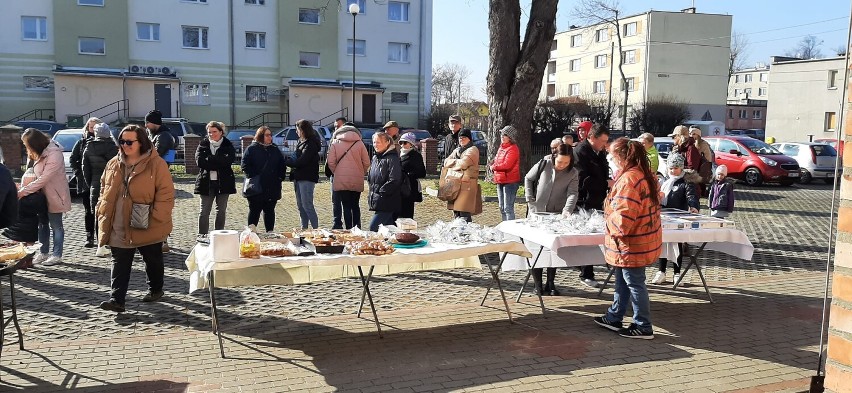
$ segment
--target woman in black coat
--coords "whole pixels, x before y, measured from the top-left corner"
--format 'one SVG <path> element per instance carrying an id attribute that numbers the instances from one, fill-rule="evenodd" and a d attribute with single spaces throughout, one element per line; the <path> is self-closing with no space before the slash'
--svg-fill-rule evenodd
<path id="1" fill-rule="evenodd" d="M 213 203 L 216 203 L 216 213 L 214 229 L 220 230 L 225 228 L 226 212 L 229 195 L 236 193 L 235 176 L 231 167 L 236 153 L 232 143 L 225 136 L 225 128 L 223 124 L 212 120 L 206 127 L 208 137 L 200 142 L 195 155 L 196 162 L 200 170 L 196 180 L 194 193 L 200 195 L 201 201 L 201 207 L 198 224 L 198 238 L 206 237 L 209 231 L 209 218 Z"/>
<path id="2" fill-rule="evenodd" d="M 299 142 L 296 148 L 295 157 L 286 157 L 285 165 L 292 168 L 290 176 L 290 180 L 294 183 L 295 197 L 299 213 L 302 228 L 306 229 L 309 225 L 313 228 L 318 228 L 318 217 L 314 204 L 314 189 L 319 180 L 319 167 L 321 144 L 320 137 L 309 121 L 303 119 L 296 122 L 296 126 Z"/>
<path id="3" fill-rule="evenodd" d="M 270 232 L 274 229 L 275 217 L 274 208 L 281 196 L 281 183 L 285 176 L 284 158 L 280 150 L 272 141 L 272 132 L 268 126 L 262 126 L 257 129 L 253 143 L 244 150 L 241 167 L 247 179 L 259 176 L 262 191 L 259 195 L 247 196 L 249 205 L 248 224 L 257 226 L 262 212 L 266 231 Z"/>
<path id="4" fill-rule="evenodd" d="M 409 132 L 402 135 L 399 141 L 400 149 L 400 160 L 403 176 L 410 184 L 410 192 L 408 196 L 402 196 L 401 207 L 397 217 L 414 219 L 414 204 L 423 200 L 419 185 L 419 179 L 426 177 L 426 170 L 423 158 L 416 146 L 416 138 L 414 134 Z"/>
<path id="5" fill-rule="evenodd" d="M 378 231 L 379 225 L 389 225 L 393 223 L 393 216 L 400 211 L 401 205 L 402 172 L 399 155 L 390 136 L 384 132 L 375 132 L 372 137 L 375 150 L 368 176 L 369 189 L 368 204 L 370 210 L 375 212 L 370 224 L 370 231 Z"/>
<path id="6" fill-rule="evenodd" d="M 94 127 L 95 134 L 93 139 L 88 142 L 82 154 L 82 169 L 84 181 L 89 186 L 90 203 L 93 208 L 97 206 L 100 197 L 101 183 L 101 178 L 107 164 L 110 160 L 116 156 L 118 152 L 118 148 L 112 136 L 110 127 L 105 123 L 100 123 Z M 94 226 L 95 235 L 97 233 L 97 222 Z"/>
<path id="7" fill-rule="evenodd" d="M 76 194 L 81 197 L 85 211 L 84 220 L 86 232 L 86 242 L 84 246 L 88 248 L 94 247 L 95 227 L 94 205 L 90 202 L 89 187 L 84 178 L 82 168 L 83 153 L 86 147 L 88 142 L 94 138 L 94 127 L 104 123 L 96 117 L 90 117 L 84 125 L 82 132 L 82 138 L 76 142 L 72 148 L 69 162 L 76 181 Z"/>

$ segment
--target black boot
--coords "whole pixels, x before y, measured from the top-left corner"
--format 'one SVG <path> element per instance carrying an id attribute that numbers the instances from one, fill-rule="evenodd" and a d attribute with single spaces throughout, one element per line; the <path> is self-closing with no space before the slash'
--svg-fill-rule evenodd
<path id="1" fill-rule="evenodd" d="M 539 296 L 546 295 L 547 293 L 542 287 L 542 283 L 543 269 L 539 268 L 535 268 L 531 270 L 535 288 L 534 289 L 534 295 Z"/>
<path id="2" fill-rule="evenodd" d="M 547 270 L 547 276 L 546 280 L 545 291 L 551 296 L 559 296 L 560 292 L 555 288 L 554 279 L 555 281 L 556 267 L 548 267 Z"/>
<path id="3" fill-rule="evenodd" d="M 87 232 L 86 242 L 83 246 L 87 248 L 91 248 L 95 247 L 94 238 L 94 233 L 92 232 Z"/>

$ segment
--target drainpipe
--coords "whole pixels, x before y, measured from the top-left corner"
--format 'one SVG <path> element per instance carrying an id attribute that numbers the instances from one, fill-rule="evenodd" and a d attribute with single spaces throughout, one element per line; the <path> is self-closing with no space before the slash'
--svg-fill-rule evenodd
<path id="1" fill-rule="evenodd" d="M 228 20 L 229 26 L 229 97 L 230 119 L 230 125 L 236 124 L 235 92 L 235 69 L 234 60 L 235 56 L 234 51 L 234 16 L 233 9 L 234 5 L 233 0 L 229 0 Z"/>
<path id="2" fill-rule="evenodd" d="M 418 113 L 417 117 L 418 127 L 423 115 L 422 87 L 423 67 L 423 42 L 422 44 L 423 36 L 424 5 L 425 0 L 420 0 L 420 17 L 418 45 L 419 45 L 418 62 L 418 70 L 417 93 Z"/>
<path id="3" fill-rule="evenodd" d="M 126 71 L 122 70 L 122 100 L 127 100 L 127 84 Z M 126 117 L 125 115 L 123 118 L 123 114 L 126 114 L 129 109 L 126 105 L 123 111 L 118 111 L 118 115 L 119 121 L 123 121 Z M 128 104 L 129 106 L 129 102 L 127 102 Z"/>

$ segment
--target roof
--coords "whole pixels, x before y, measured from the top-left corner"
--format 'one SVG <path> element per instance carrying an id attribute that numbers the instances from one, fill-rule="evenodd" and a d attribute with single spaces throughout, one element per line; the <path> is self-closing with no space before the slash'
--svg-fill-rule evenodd
<path id="1" fill-rule="evenodd" d="M 732 16 L 729 14 L 705 13 L 693 12 L 684 12 L 683 10 L 677 11 L 669 11 L 655 10 L 651 9 L 647 11 L 624 16 L 619 17 L 619 21 L 621 22 L 625 20 L 639 16 L 646 15 L 653 13 L 685 14 L 686 15 L 704 15 L 727 16 Z M 587 29 L 596 26 L 605 24 L 609 24 L 611 22 L 601 22 L 584 26 L 574 25 L 570 25 L 574 28 L 569 28 L 568 30 L 560 31 L 555 32 L 557 35 L 563 33 L 572 32 L 576 30 Z"/>
<path id="2" fill-rule="evenodd" d="M 837 56 L 835 57 L 824 58 L 816 59 L 803 59 L 782 61 L 778 61 L 771 63 L 774 65 L 778 65 L 799 64 L 816 62 L 835 61 L 845 61 L 845 56 Z"/>

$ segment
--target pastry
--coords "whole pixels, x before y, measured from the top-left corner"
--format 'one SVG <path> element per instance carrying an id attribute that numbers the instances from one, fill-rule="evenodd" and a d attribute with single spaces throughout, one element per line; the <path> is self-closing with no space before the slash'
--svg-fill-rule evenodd
<path id="1" fill-rule="evenodd" d="M 379 240 L 370 240 L 366 241 L 360 241 L 348 243 L 350 254 L 355 255 L 386 255 L 394 252 L 394 247 L 386 242 Z"/>
<path id="2" fill-rule="evenodd" d="M 296 255 L 294 251 L 293 251 L 288 243 L 272 242 L 261 242 L 260 247 L 260 255 L 264 256 L 273 257 L 283 257 Z"/>

